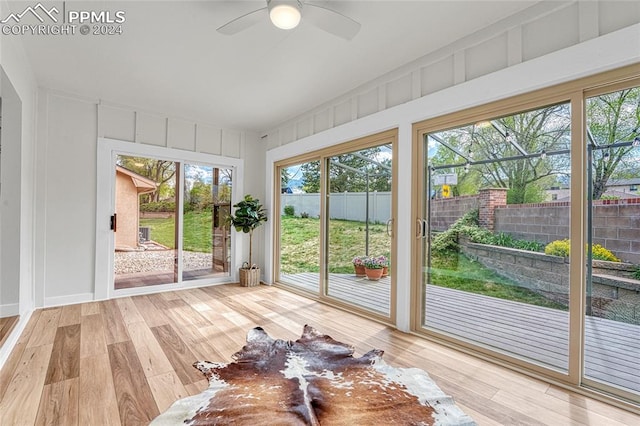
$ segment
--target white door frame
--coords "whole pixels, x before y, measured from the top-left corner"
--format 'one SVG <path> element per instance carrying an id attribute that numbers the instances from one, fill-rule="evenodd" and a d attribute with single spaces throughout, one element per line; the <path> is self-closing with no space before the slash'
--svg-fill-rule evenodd
<path id="1" fill-rule="evenodd" d="M 115 297 L 138 294 L 142 294 L 222 283 L 237 282 L 236 253 L 242 253 L 242 239 L 236 233 L 232 233 L 230 272 L 229 277 L 207 279 L 127 289 L 115 290 L 114 285 L 113 267 L 114 263 L 114 234 L 110 228 L 109 219 L 115 210 L 115 168 L 117 155 L 124 155 L 159 158 L 183 163 L 188 162 L 199 164 L 206 164 L 222 168 L 233 169 L 232 205 L 243 199 L 243 174 L 244 160 L 240 159 L 141 144 L 106 138 L 98 138 L 97 151 L 96 221 L 95 293 L 93 298 L 98 301 Z"/>

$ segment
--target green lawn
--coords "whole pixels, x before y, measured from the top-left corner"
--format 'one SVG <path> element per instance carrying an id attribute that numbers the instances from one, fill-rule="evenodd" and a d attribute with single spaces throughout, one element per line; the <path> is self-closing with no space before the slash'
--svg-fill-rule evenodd
<path id="1" fill-rule="evenodd" d="M 212 242 L 212 234 L 211 212 L 187 212 L 184 216 L 184 239 L 183 246 L 185 251 L 205 252 L 210 254 Z M 151 228 L 151 238 L 152 240 L 170 248 L 175 248 L 175 218 L 140 218 L 140 226 L 146 226 Z"/>
<path id="2" fill-rule="evenodd" d="M 431 284 L 489 296 L 557 309 L 567 310 L 566 306 L 548 299 L 528 289 L 521 287 L 515 282 L 496 273 L 480 264 L 455 251 L 436 254 L 432 257 L 432 266 L 430 270 L 430 277 Z"/>
<path id="3" fill-rule="evenodd" d="M 281 271 L 285 273 L 319 272 L 319 241 L 320 223 L 318 218 L 302 218 L 290 216 L 281 216 Z M 360 222 L 331 219 L 329 229 L 329 271 L 335 273 L 353 273 L 352 261 L 353 257 L 365 255 L 365 224 Z M 369 255 L 382 255 L 389 256 L 390 250 L 390 239 L 387 235 L 385 226 L 378 224 L 369 224 Z"/>

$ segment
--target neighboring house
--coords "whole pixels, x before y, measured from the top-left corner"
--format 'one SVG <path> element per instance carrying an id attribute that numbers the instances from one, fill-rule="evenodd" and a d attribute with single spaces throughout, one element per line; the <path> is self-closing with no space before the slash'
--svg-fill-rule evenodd
<path id="1" fill-rule="evenodd" d="M 132 250 L 137 248 L 139 244 L 139 195 L 149 193 L 155 191 L 157 187 L 156 182 L 120 166 L 116 166 L 116 191 L 115 212 L 117 216 L 117 225 L 115 235 L 115 250 Z"/>
<path id="2" fill-rule="evenodd" d="M 629 179 L 611 180 L 607 183 L 607 187 L 604 196 L 607 197 L 615 197 L 619 199 L 640 198 L 640 178 Z M 566 201 L 570 200 L 570 189 L 567 185 L 560 187 L 552 187 L 545 191 L 547 195 L 545 201 Z"/>

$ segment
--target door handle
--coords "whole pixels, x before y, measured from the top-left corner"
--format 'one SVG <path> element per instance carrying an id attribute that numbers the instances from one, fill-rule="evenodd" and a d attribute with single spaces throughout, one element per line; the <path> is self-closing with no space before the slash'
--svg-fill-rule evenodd
<path id="1" fill-rule="evenodd" d="M 117 214 L 114 213 L 111 217 L 110 215 L 110 229 L 114 231 L 112 232 L 116 232 L 117 228 Z"/>
<path id="2" fill-rule="evenodd" d="M 393 235 L 393 231 L 392 226 L 390 229 L 390 225 L 394 224 L 393 223 L 393 219 L 392 218 L 388 220 L 386 224 L 386 232 L 389 237 L 392 237 Z"/>

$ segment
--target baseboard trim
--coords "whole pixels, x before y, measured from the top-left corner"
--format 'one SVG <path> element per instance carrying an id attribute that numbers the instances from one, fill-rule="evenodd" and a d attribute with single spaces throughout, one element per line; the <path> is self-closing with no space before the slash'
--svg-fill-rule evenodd
<path id="1" fill-rule="evenodd" d="M 94 300 L 94 293 L 81 293 L 83 294 L 78 294 L 66 296 L 49 297 L 45 298 L 44 307 L 52 307 L 68 305 L 81 303 L 90 302 Z"/>
<path id="2" fill-rule="evenodd" d="M 12 303 L 10 304 L 6 304 L 0 305 L 0 318 L 19 315 L 19 304 L 17 303 Z"/>

